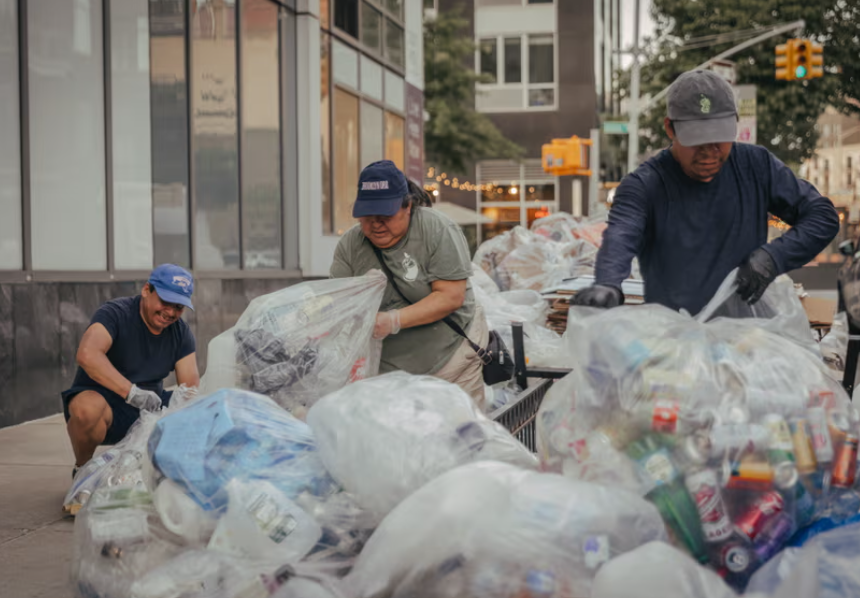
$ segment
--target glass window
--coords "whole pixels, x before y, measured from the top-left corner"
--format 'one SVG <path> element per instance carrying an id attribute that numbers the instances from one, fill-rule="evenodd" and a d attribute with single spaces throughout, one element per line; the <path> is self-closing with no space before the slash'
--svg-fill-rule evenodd
<path id="1" fill-rule="evenodd" d="M 241 38 L 242 76 L 241 86 L 242 140 L 242 235 L 244 268 L 282 268 L 282 244 L 280 119 L 278 6 L 268 0 L 242 0 Z"/>
<path id="2" fill-rule="evenodd" d="M 480 58 L 480 73 L 490 78 L 489 82 L 496 82 L 497 78 L 497 41 L 495 38 L 481 39 L 479 44 Z"/>
<path id="3" fill-rule="evenodd" d="M 362 43 L 368 48 L 380 53 L 382 49 L 381 45 L 382 37 L 382 18 L 381 13 L 365 1 L 362 5 L 361 26 L 362 31 L 361 38 Z"/>
<path id="4" fill-rule="evenodd" d="M 333 234 L 332 200 L 331 134 L 331 81 L 330 36 L 322 33 L 321 38 L 320 58 L 321 72 L 321 106 L 320 110 L 321 136 L 322 194 L 323 228 L 323 234 Z"/>
<path id="5" fill-rule="evenodd" d="M 360 125 L 361 143 L 361 149 L 360 166 L 364 167 L 373 162 L 381 160 L 385 157 L 385 143 L 383 117 L 383 109 L 366 102 L 362 102 L 361 109 L 361 121 Z"/>
<path id="6" fill-rule="evenodd" d="M 335 83 L 342 83 L 354 89 L 359 89 L 359 53 L 350 46 L 334 39 L 332 43 L 332 69 L 333 79 Z"/>
<path id="7" fill-rule="evenodd" d="M 551 202 L 555 200 L 555 183 L 546 183 L 540 184 L 532 183 L 526 185 L 525 192 L 526 190 L 525 201 L 544 201 Z"/>
<path id="8" fill-rule="evenodd" d="M 383 90 L 383 72 L 382 68 L 378 63 L 363 55 L 361 57 L 361 91 L 368 96 L 381 101 L 384 99 Z"/>
<path id="9" fill-rule="evenodd" d="M 424 9 L 434 9 L 435 7 L 435 0 L 424 0 L 423 5 Z"/>
<path id="10" fill-rule="evenodd" d="M 192 22 L 192 43 L 191 47 L 194 183 L 192 187 L 196 199 L 195 230 L 195 269 L 235 269 L 240 267 L 239 238 L 239 193 L 236 85 L 236 45 L 234 25 L 235 0 L 197 0 Z"/>
<path id="11" fill-rule="evenodd" d="M 402 6 L 402 0 L 385 0 L 385 6 L 392 15 L 401 20 L 403 19 Z"/>
<path id="12" fill-rule="evenodd" d="M 552 83 L 554 80 L 554 60 L 553 39 L 553 35 L 529 35 L 529 83 Z"/>
<path id="13" fill-rule="evenodd" d="M 520 37 L 504 38 L 504 83 L 522 83 L 522 52 L 521 47 L 522 45 Z"/>
<path id="14" fill-rule="evenodd" d="M 334 138 L 339 141 L 334 146 L 334 228 L 337 235 L 342 234 L 353 225 L 352 208 L 355 198 L 360 167 L 359 160 L 359 101 L 357 97 L 337 87 L 334 96 Z"/>
<path id="15" fill-rule="evenodd" d="M 385 117 L 386 122 L 385 127 L 385 158 L 394 162 L 400 170 L 405 171 L 405 122 L 403 118 L 387 111 Z"/>
<path id="16" fill-rule="evenodd" d="M 111 29 L 111 65 L 113 213 L 114 266 L 117 270 L 148 269 L 153 266 L 151 137 L 150 116 L 149 31 L 149 0 L 127 0 L 112 5 L 110 11 Z"/>
<path id="17" fill-rule="evenodd" d="M 552 4 L 554 0 L 527 0 L 527 4 Z"/>
<path id="18" fill-rule="evenodd" d="M 154 252 L 154 263 L 173 263 L 190 268 L 189 206 L 188 189 L 189 180 L 187 82 L 185 63 L 185 3 L 181 0 L 150 0 L 150 78 L 152 173 L 152 185 Z"/>
<path id="19" fill-rule="evenodd" d="M 482 224 L 482 238 L 484 241 L 512 229 L 520 223 L 521 216 L 519 206 L 516 207 L 506 208 L 485 207 L 481 209 L 481 213 L 486 217 L 492 220 L 493 224 Z"/>
<path id="20" fill-rule="evenodd" d="M 358 39 L 358 8 L 359 0 L 334 0 L 334 18 L 335 26 L 352 36 Z"/>
<path id="21" fill-rule="evenodd" d="M 0 269 L 19 270 L 23 268 L 20 162 L 19 89 L 17 14 L 17 0 L 0 0 L 0 215 L 0 265 Z"/>
<path id="22" fill-rule="evenodd" d="M 405 111 L 405 90 L 404 79 L 399 75 L 391 71 L 386 70 L 384 75 L 385 89 L 385 102 L 391 107 L 400 111 Z"/>
<path id="23" fill-rule="evenodd" d="M 403 28 L 397 25 L 389 19 L 385 19 L 385 25 L 386 29 L 385 36 L 385 56 L 394 64 L 400 66 L 404 66 L 404 32 Z"/>
<path id="24" fill-rule="evenodd" d="M 554 105 L 554 89 L 530 89 L 528 93 L 529 107 L 552 106 Z"/>
<path id="25" fill-rule="evenodd" d="M 28 69 L 29 73 L 31 222 L 33 268 L 41 270 L 107 270 L 106 237 L 104 91 L 104 79 L 102 5 L 100 0 L 77 0 L 57 3 L 50 0 L 28 2 Z"/>

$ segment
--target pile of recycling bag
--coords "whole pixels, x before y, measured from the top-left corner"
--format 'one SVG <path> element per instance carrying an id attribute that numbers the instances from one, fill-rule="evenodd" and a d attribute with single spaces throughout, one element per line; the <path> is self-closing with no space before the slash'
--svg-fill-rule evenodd
<path id="1" fill-rule="evenodd" d="M 602 311 L 584 308 L 564 338 L 551 339 L 575 366 L 571 374 L 554 385 L 537 416 L 538 456 L 482 412 L 461 388 L 436 378 L 396 372 L 378 376 L 378 345 L 370 338 L 386 281 L 380 272 L 355 279 L 305 282 L 254 300 L 235 326 L 211 342 L 209 366 L 199 392 L 180 387 L 165 410 L 144 414 L 121 443 L 100 453 L 79 472 L 64 502 L 81 508 L 75 523 L 72 587 L 75 598 L 621 598 L 730 598 L 741 592 L 761 598 L 804 598 L 860 595 L 860 496 L 855 489 L 860 417 L 799 327 L 786 280 L 777 281 L 754 310 L 733 303 L 732 278 L 697 318 L 652 305 Z M 542 307 L 530 291 L 503 291 L 477 273 L 471 284 L 491 318 L 527 321 L 539 348 Z M 805 571 L 804 585 L 792 576 L 793 569 Z"/>
<path id="2" fill-rule="evenodd" d="M 538 444 L 543 468 L 576 479 L 636 492 L 658 508 L 675 544 L 698 562 L 714 570 L 730 587 L 743 591 L 753 574 L 795 538 L 805 536 L 814 521 L 844 522 L 860 512 L 860 497 L 856 489 L 860 414 L 831 375 L 804 332 L 793 326 L 796 296 L 784 278 L 773 285 L 755 309 L 771 316 L 749 319 L 752 309 L 735 298 L 732 275 L 710 305 L 695 319 L 656 305 L 621 308 L 583 315 L 569 332 L 568 347 L 577 360 L 571 373 L 552 388 L 538 415 Z M 735 318 L 712 317 L 731 312 Z"/>
<path id="3" fill-rule="evenodd" d="M 569 278 L 592 274 L 603 231 L 606 227 L 605 216 L 588 219 L 577 218 L 565 213 L 559 213 L 535 221 L 530 230 L 520 226 L 487 240 L 478 248 L 473 261 L 485 271 L 502 291 L 530 289 L 540 291 L 558 284 Z"/>

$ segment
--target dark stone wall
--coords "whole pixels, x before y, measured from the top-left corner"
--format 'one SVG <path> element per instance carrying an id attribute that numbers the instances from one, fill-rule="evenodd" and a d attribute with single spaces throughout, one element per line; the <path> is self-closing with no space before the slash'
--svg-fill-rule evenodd
<path id="1" fill-rule="evenodd" d="M 76 371 L 75 355 L 79 341 L 89 324 L 91 316 L 100 305 L 109 299 L 138 294 L 145 281 L 90 283 L 0 283 L 0 428 L 58 413 L 62 410 L 60 392 L 70 386 Z M 202 374 L 205 370 L 208 344 L 210 340 L 234 324 L 252 299 L 296 283 L 301 279 L 204 279 L 195 280 L 194 303 L 197 311 L 186 310 L 185 318 L 197 340 L 198 365 Z"/>

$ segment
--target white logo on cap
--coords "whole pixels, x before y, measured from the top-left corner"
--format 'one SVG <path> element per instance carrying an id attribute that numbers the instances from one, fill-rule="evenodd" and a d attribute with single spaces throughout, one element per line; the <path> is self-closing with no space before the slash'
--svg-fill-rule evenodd
<path id="1" fill-rule="evenodd" d="M 709 98 L 702 94 L 700 98 L 700 103 L 701 113 L 706 114 L 710 113 L 711 107 L 711 102 Z"/>
<path id="2" fill-rule="evenodd" d="M 363 181 L 361 191 L 372 190 L 385 190 L 389 189 L 389 184 L 387 180 L 381 181 Z"/>
<path id="3" fill-rule="evenodd" d="M 172 280 L 173 284 L 178 286 L 185 290 L 191 285 L 191 281 L 185 276 L 178 275 L 174 276 Z"/>

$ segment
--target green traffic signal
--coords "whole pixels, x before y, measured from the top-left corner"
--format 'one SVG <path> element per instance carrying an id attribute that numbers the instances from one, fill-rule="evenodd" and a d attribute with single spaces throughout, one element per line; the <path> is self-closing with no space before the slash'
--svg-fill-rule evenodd
<path id="1" fill-rule="evenodd" d="M 806 77 L 807 73 L 807 68 L 804 66 L 797 66 L 795 70 L 795 77 L 798 79 L 802 79 Z"/>

